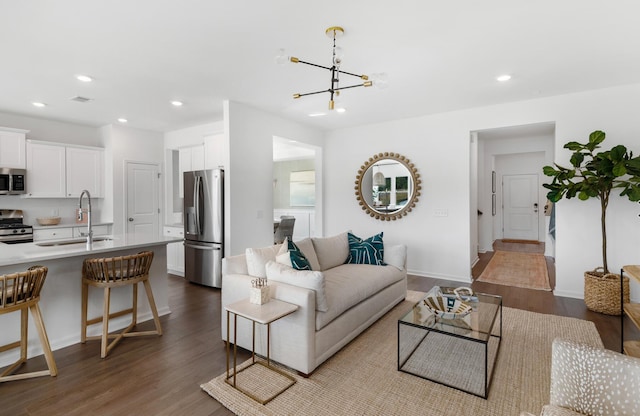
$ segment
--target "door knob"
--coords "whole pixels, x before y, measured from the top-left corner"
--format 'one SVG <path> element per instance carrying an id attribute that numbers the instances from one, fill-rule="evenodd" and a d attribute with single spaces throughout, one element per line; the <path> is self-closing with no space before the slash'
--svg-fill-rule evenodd
<path id="1" fill-rule="evenodd" d="M 130 217 L 129 219 L 128 217 L 128 221 L 133 222 L 134 220 L 134 219 Z"/>

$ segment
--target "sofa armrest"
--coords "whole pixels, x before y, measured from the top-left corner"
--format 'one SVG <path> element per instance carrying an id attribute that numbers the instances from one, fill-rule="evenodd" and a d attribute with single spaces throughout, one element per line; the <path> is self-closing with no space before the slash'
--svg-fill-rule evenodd
<path id="1" fill-rule="evenodd" d="M 587 345 L 560 339 L 555 339 L 553 343 L 552 352 L 550 404 L 570 409 L 583 414 L 640 414 L 640 397 L 637 393 L 636 387 L 640 384 L 640 359 L 631 357 L 612 351 Z"/>
<path id="2" fill-rule="evenodd" d="M 307 374 L 315 368 L 315 331 L 316 307 L 315 294 L 313 290 L 278 282 L 269 282 L 271 299 L 276 299 L 297 305 L 298 309 L 294 313 L 276 321 L 271 326 L 271 358 L 276 361 Z M 223 275 L 221 297 L 221 337 L 223 341 L 227 341 L 227 314 L 224 306 L 248 298 L 251 281 L 256 277 L 240 274 Z M 238 326 L 237 343 L 241 347 L 251 350 L 251 323 L 245 319 L 238 319 Z M 266 355 L 266 332 L 262 325 L 256 325 L 256 353 Z M 233 340 L 233 321 L 231 321 L 231 337 Z"/>
<path id="3" fill-rule="evenodd" d="M 248 275 L 248 269 L 246 259 L 246 255 L 242 254 L 240 255 L 224 257 L 222 260 L 222 275 L 241 274 Z"/>

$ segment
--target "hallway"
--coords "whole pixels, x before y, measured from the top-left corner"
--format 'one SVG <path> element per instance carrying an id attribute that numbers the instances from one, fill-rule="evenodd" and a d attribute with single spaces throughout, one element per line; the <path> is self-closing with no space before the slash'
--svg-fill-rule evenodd
<path id="1" fill-rule="evenodd" d="M 493 251 L 484 253 L 479 253 L 479 260 L 472 269 L 472 276 L 475 281 L 482 273 L 496 251 L 508 251 L 545 254 L 545 244 L 540 242 L 523 242 L 512 240 L 496 240 L 493 244 Z M 549 281 L 552 291 L 555 287 L 556 278 L 555 271 L 555 260 L 551 257 L 545 256 L 549 278 Z"/>

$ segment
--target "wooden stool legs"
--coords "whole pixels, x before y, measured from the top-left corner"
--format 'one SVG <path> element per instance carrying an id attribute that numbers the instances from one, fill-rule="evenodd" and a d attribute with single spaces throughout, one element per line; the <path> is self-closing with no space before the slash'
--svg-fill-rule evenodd
<path id="1" fill-rule="evenodd" d="M 53 377 L 57 376 L 58 372 L 45 329 L 40 309 L 36 302 L 28 307 L 25 307 L 20 310 L 21 316 L 21 340 L 13 343 L 0 347 L 0 352 L 20 347 L 20 358 L 0 374 L 0 382 L 10 381 L 50 375 Z M 28 310 L 30 310 L 34 319 L 34 323 L 38 332 L 48 369 L 46 370 L 32 372 L 12 375 L 14 371 L 27 361 L 28 331 Z"/>
<path id="2" fill-rule="evenodd" d="M 0 347 L 0 352 L 20 348 L 20 357 L 17 361 L 6 368 L 0 375 L 0 382 L 24 379 L 49 375 L 56 376 L 58 372 L 47 335 L 39 305 L 40 293 L 49 268 L 42 266 L 32 266 L 25 272 L 14 273 L 0 276 L 0 315 L 20 311 L 20 340 Z M 28 333 L 28 318 L 30 310 L 41 343 L 48 370 L 39 371 L 17 374 L 12 373 L 27 361 Z"/>
<path id="3" fill-rule="evenodd" d="M 132 307 L 127 309 L 116 312 L 111 312 L 110 307 L 110 301 L 111 287 L 106 285 L 103 289 L 103 312 L 102 316 L 91 319 L 87 319 L 88 311 L 88 291 L 89 285 L 83 280 L 82 289 L 82 317 L 81 342 L 84 343 L 88 340 L 101 339 L 101 358 L 105 358 L 122 338 L 138 336 L 158 335 L 162 335 L 162 329 L 157 310 L 150 283 L 148 279 L 144 279 L 132 284 Z M 155 330 L 131 332 L 137 323 L 138 289 L 138 284 L 143 282 L 155 325 Z M 117 333 L 109 334 L 109 320 L 127 314 L 132 314 L 131 323 L 124 329 Z M 102 323 L 102 335 L 98 336 L 87 336 L 87 326 Z M 110 342 L 109 343 L 109 339 L 114 339 Z"/>

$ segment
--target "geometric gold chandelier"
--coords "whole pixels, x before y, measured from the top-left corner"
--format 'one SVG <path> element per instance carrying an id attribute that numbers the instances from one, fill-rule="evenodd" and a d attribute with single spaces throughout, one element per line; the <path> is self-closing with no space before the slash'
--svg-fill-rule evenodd
<path id="1" fill-rule="evenodd" d="M 306 93 L 297 93 L 293 95 L 294 100 L 305 96 L 329 92 L 330 95 L 329 110 L 333 110 L 335 106 L 335 98 L 340 95 L 340 91 L 347 89 L 359 87 L 369 87 L 374 85 L 367 75 L 360 75 L 344 71 L 340 69 L 342 61 L 342 52 L 341 48 L 336 46 L 336 39 L 344 35 L 344 28 L 337 26 L 333 26 L 326 29 L 325 33 L 329 37 L 333 39 L 332 60 L 332 64 L 330 67 L 316 64 L 304 61 L 296 57 L 289 57 L 288 60 L 293 63 L 300 63 L 324 69 L 330 71 L 330 87 L 327 89 Z M 341 87 L 339 83 L 341 74 L 359 78 L 365 82 L 357 84 Z M 282 62 L 286 59 L 282 49 L 280 54 L 277 58 L 278 62 Z"/>

